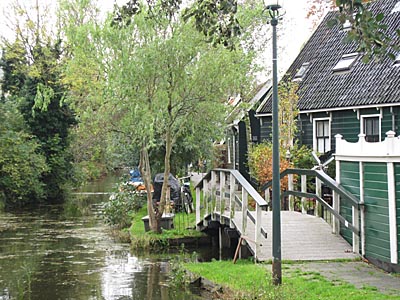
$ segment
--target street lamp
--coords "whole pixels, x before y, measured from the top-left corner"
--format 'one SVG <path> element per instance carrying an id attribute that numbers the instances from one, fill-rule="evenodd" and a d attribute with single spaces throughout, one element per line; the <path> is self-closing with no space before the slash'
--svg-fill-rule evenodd
<path id="1" fill-rule="evenodd" d="M 279 0 L 269 1 L 264 3 L 269 16 L 273 32 L 272 46 L 273 78 L 272 112 L 273 157 L 272 201 L 272 210 L 273 208 L 272 216 L 273 220 L 272 229 L 272 234 L 273 238 L 272 243 L 272 272 L 274 285 L 280 285 L 282 282 L 281 255 L 281 214 L 280 191 L 280 174 L 279 139 L 278 104 L 278 90 L 277 67 L 277 37 L 276 28 L 278 21 L 283 14 L 278 11 L 281 7 Z"/>

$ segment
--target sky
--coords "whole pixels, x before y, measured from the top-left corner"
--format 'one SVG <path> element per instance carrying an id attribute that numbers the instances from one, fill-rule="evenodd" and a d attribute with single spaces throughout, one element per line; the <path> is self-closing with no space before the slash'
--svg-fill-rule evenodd
<path id="1" fill-rule="evenodd" d="M 280 73 L 285 72 L 300 50 L 302 45 L 304 44 L 311 34 L 313 27 L 312 21 L 306 17 L 307 13 L 307 4 L 308 0 L 285 0 L 282 5 L 286 13 L 278 25 L 278 30 L 281 34 L 278 39 L 278 47 L 280 48 L 278 52 L 278 68 Z M 7 17 L 10 5 L 14 0 L 0 0 L 0 35 L 11 39 L 14 35 L 7 25 Z M 271 44 L 269 41 L 258 59 L 258 63 L 265 65 L 266 69 L 270 69 L 270 65 L 272 65 L 272 55 Z M 126 0 L 97 0 L 98 5 L 104 16 L 106 12 L 111 10 L 115 2 L 122 4 L 126 3 Z M 36 0 L 18 0 L 22 4 L 33 14 L 35 14 L 35 6 Z M 45 5 L 55 6 L 56 0 L 37 0 L 40 6 Z M 263 71 L 256 77 L 260 83 L 265 81 L 268 71 Z"/>

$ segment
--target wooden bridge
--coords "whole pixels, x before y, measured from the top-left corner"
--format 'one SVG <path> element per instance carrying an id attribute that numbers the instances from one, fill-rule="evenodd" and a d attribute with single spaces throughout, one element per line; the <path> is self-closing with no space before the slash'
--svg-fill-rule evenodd
<path id="1" fill-rule="evenodd" d="M 356 199 L 321 171 L 311 170 L 288 170 L 281 174 L 282 177 L 289 176 L 289 190 L 282 194 L 288 198 L 289 204 L 289 211 L 281 211 L 281 252 L 283 260 L 318 260 L 351 259 L 359 257 L 359 237 L 358 224 L 349 223 L 345 218 L 338 213 L 338 200 L 349 201 L 353 204 L 355 217 L 360 208 Z M 196 199 L 202 199 L 196 202 L 196 219 L 199 230 L 205 229 L 216 222 L 219 226 L 220 242 L 224 229 L 233 229 L 246 243 L 248 248 L 258 261 L 267 261 L 272 259 L 272 213 L 269 209 L 270 205 L 269 196 L 269 184 L 264 186 L 266 196 L 265 200 L 242 176 L 237 170 L 215 169 L 208 173 L 196 186 Z M 333 196 L 334 200 L 332 206 L 321 197 L 321 186 L 322 182 L 334 191 Z M 339 223 L 353 231 L 352 246 L 339 235 Z M 312 194 L 307 190 L 306 183 L 311 177 L 315 183 L 316 191 Z M 313 208 L 315 213 L 311 215 L 306 213 L 310 203 L 314 204 Z M 300 203 L 301 212 L 294 211 L 295 203 Z M 299 191 L 295 190 L 295 182 L 299 182 Z M 358 223 L 358 217 L 353 219 Z"/>

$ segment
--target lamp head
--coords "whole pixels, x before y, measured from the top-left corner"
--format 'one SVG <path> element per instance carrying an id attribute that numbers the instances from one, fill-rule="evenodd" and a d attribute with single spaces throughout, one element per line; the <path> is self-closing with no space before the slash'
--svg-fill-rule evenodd
<path id="1" fill-rule="evenodd" d="M 275 11 L 279 10 L 282 6 L 282 0 L 264 0 L 264 4 L 266 8 L 266 9 L 270 10 Z"/>

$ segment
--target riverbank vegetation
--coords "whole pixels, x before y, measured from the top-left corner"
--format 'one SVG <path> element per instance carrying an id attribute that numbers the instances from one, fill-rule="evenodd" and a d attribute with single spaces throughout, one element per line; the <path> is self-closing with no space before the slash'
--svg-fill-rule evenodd
<path id="1" fill-rule="evenodd" d="M 317 272 L 304 272 L 299 269 L 293 268 L 283 270 L 284 278 L 282 286 L 274 286 L 272 283 L 271 266 L 264 264 L 254 264 L 254 262 L 247 260 L 240 260 L 235 264 L 231 261 L 215 261 L 203 263 L 184 263 L 181 267 L 195 275 L 194 278 L 199 277 L 205 278 L 220 286 L 222 290 L 222 295 L 219 299 L 246 299 L 275 300 L 279 299 L 302 300 L 306 299 L 309 300 L 325 299 L 337 300 L 341 299 L 346 300 L 379 300 L 400 299 L 399 296 L 384 294 L 371 287 L 365 287 L 358 289 L 352 285 L 341 281 L 330 281 Z"/>

